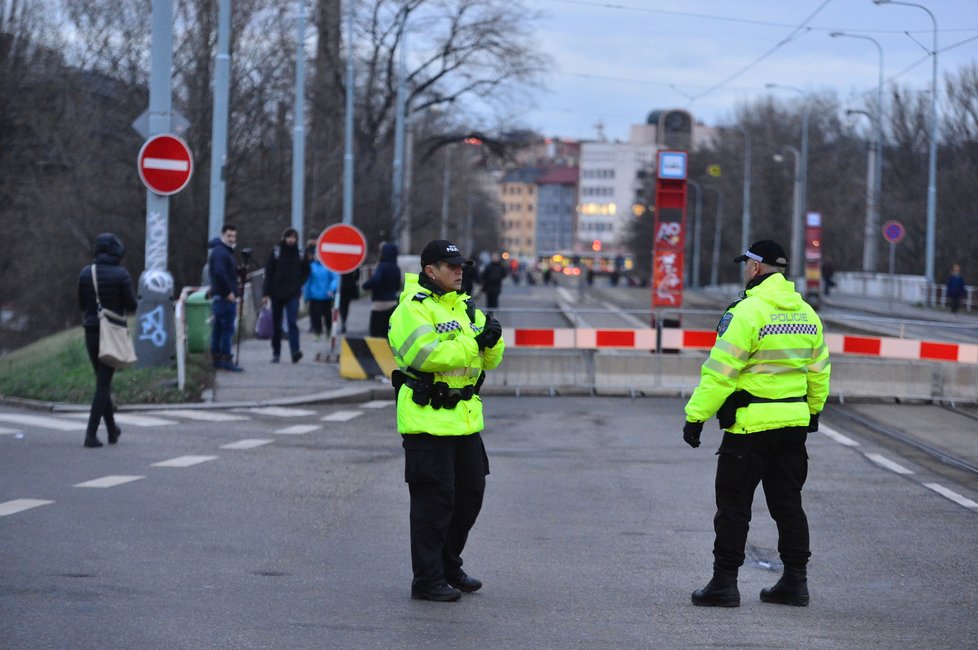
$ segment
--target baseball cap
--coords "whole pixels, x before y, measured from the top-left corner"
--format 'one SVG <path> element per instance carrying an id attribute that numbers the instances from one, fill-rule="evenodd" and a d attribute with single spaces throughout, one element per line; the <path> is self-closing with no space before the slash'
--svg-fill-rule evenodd
<path id="1" fill-rule="evenodd" d="M 465 265 L 472 265 L 473 261 L 463 256 L 457 246 L 446 240 L 433 240 L 426 245 L 421 254 L 421 263 L 422 267 L 443 261 L 450 264 Z"/>
<path id="2" fill-rule="evenodd" d="M 747 251 L 734 259 L 735 264 L 751 259 L 772 266 L 784 268 L 787 266 L 787 258 L 784 250 L 781 245 L 772 240 L 762 240 L 752 243 Z"/>

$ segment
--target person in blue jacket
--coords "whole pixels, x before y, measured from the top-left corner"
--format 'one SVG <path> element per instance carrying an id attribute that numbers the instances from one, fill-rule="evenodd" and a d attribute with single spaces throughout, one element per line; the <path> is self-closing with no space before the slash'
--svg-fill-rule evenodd
<path id="1" fill-rule="evenodd" d="M 959 264 L 953 264 L 949 275 L 946 281 L 946 296 L 948 305 L 952 313 L 957 313 L 960 308 L 961 299 L 966 296 L 967 292 L 965 281 L 961 273 Z"/>
<path id="2" fill-rule="evenodd" d="M 303 296 L 309 308 L 310 324 L 310 331 L 318 341 L 325 331 L 327 339 L 331 334 L 332 313 L 335 295 L 338 283 L 338 275 L 325 267 L 321 263 L 315 255 L 315 242 L 311 246 L 307 246 L 307 258 L 311 259 L 309 276 L 304 286 Z"/>
<path id="3" fill-rule="evenodd" d="M 363 290 L 372 290 L 372 300 L 369 333 L 371 337 L 377 337 L 386 338 L 388 333 L 390 317 L 397 305 L 401 287 L 402 275 L 397 263 L 398 250 L 395 243 L 383 243 L 381 247 L 380 260 L 370 279 L 362 285 Z"/>

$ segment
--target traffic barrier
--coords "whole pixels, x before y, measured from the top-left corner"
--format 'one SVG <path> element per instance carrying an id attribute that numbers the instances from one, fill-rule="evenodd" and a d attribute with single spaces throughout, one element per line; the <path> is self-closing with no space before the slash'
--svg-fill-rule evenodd
<path id="1" fill-rule="evenodd" d="M 503 328 L 503 334 L 507 347 L 517 349 L 639 350 L 656 351 L 656 329 L 619 329 L 563 328 L 547 329 Z M 906 360 L 941 361 L 978 365 L 978 345 L 913 340 L 887 337 L 871 337 L 834 334 L 825 334 L 825 340 L 831 354 L 865 356 Z M 661 348 L 667 350 L 701 350 L 711 348 L 717 338 L 713 330 L 694 330 L 663 328 L 661 332 Z"/>
<path id="2" fill-rule="evenodd" d="M 342 337 L 339 367 L 340 376 L 347 379 L 369 379 L 377 376 L 390 377 L 392 371 L 397 367 L 387 339 L 376 337 Z"/>

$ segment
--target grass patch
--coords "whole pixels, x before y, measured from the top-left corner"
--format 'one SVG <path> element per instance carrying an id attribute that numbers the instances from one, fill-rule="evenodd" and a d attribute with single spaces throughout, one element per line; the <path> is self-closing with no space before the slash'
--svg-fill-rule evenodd
<path id="1" fill-rule="evenodd" d="M 83 328 L 77 327 L 42 339 L 15 352 L 0 358 L 0 395 L 54 402 L 89 403 L 94 392 L 94 374 L 85 348 Z M 207 354 L 187 354 L 186 380 L 183 392 L 177 388 L 176 369 L 175 363 L 163 367 L 139 369 L 131 367 L 115 373 L 112 384 L 113 401 L 118 404 L 137 403 L 165 403 L 198 402 L 203 390 L 213 386 L 213 371 Z"/>

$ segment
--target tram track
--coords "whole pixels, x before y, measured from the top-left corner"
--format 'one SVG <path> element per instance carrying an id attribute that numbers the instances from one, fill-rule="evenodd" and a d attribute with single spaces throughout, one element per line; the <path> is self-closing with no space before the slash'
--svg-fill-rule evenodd
<path id="1" fill-rule="evenodd" d="M 888 440 L 910 448 L 944 465 L 969 474 L 973 478 L 978 477 L 978 460 L 973 453 L 971 457 L 965 457 L 927 440 L 922 436 L 894 426 L 862 413 L 857 412 L 852 408 L 832 405 L 828 407 L 830 414 L 840 416 Z M 963 423 L 955 428 L 951 426 L 958 435 L 974 436 L 978 443 L 978 433 L 973 425 Z M 978 420 L 974 415 L 950 407 L 941 407 L 942 410 L 968 420 Z M 973 447 L 978 451 L 978 444 Z"/>

